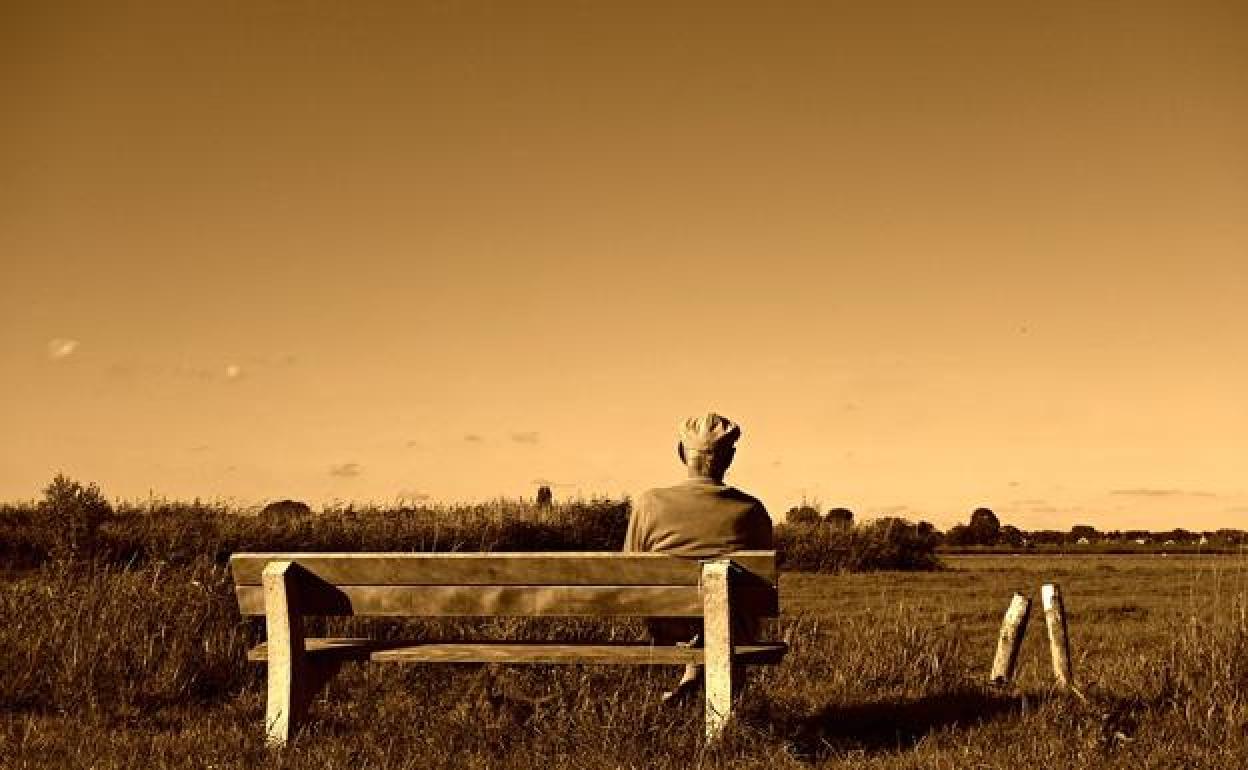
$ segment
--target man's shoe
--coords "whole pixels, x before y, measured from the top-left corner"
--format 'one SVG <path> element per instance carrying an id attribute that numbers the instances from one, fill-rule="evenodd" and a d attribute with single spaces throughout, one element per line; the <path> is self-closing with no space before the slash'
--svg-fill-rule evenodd
<path id="1" fill-rule="evenodd" d="M 701 688 L 702 684 L 702 678 L 698 677 L 691 679 L 682 679 L 673 690 L 664 692 L 661 697 L 661 700 L 664 705 L 673 707 L 683 705 L 693 699 Z"/>

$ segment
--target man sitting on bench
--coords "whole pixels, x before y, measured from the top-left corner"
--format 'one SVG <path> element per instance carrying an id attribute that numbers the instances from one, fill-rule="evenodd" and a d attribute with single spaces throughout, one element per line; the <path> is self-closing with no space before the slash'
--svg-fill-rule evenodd
<path id="1" fill-rule="evenodd" d="M 717 414 L 708 412 L 705 416 L 688 418 L 678 425 L 678 455 L 687 468 L 688 479 L 674 486 L 652 489 L 640 494 L 633 506 L 624 547 L 625 551 L 666 553 L 684 558 L 701 559 L 720 557 L 739 550 L 769 550 L 773 548 L 772 520 L 760 501 L 722 481 L 735 455 L 735 444 L 741 434 L 740 426 Z M 647 620 L 648 631 L 656 644 L 698 644 L 702 626 L 699 620 L 664 618 Z M 664 694 L 665 702 L 679 702 L 701 684 L 702 666 L 690 663 L 676 688 Z M 735 623 L 734 634 L 742 642 L 755 641 L 758 635 L 758 619 L 745 616 Z"/>

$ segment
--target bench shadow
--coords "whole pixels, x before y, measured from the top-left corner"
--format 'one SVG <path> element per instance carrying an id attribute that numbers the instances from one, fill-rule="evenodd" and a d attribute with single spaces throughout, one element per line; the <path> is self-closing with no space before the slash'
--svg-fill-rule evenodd
<path id="1" fill-rule="evenodd" d="M 988 723 L 1038 706 L 1038 698 L 971 690 L 926 696 L 909 700 L 891 700 L 868 703 L 828 705 L 812 715 L 798 716 L 787 724 L 773 724 L 782 734 L 786 735 L 799 756 L 811 760 L 820 760 L 834 753 L 848 751 L 864 751 L 868 753 L 895 752 L 911 748 L 931 733 L 954 726 L 972 727 Z"/>

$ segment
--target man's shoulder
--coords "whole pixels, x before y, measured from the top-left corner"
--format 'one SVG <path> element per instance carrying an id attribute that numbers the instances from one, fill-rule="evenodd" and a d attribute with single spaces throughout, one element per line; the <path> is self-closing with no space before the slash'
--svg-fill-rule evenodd
<path id="1" fill-rule="evenodd" d="M 754 496 L 734 486 L 726 486 L 724 494 L 736 500 L 751 503 L 760 508 L 764 508 L 762 502 Z"/>
<path id="2" fill-rule="evenodd" d="M 706 499 L 708 492 L 713 498 L 751 505 L 761 510 L 766 510 L 760 499 L 732 485 L 692 483 L 686 481 L 671 485 L 647 489 L 638 496 L 636 503 L 639 508 L 656 505 L 661 506 L 665 503 L 695 499 Z"/>
<path id="3" fill-rule="evenodd" d="M 653 487 L 645 490 L 638 495 L 638 501 L 656 501 L 674 496 L 678 496 L 690 494 L 693 490 L 691 486 L 687 483 L 678 483 L 670 485 Z"/>

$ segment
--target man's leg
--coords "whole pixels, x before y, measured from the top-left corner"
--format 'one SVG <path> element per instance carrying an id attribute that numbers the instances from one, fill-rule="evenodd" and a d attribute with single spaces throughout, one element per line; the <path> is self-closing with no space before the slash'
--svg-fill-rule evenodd
<path id="1" fill-rule="evenodd" d="M 646 621 L 647 628 L 652 640 L 655 644 L 697 647 L 701 647 L 701 622 L 696 620 L 669 618 L 651 618 Z M 687 664 L 681 678 L 674 689 L 664 693 L 662 697 L 664 702 L 674 704 L 682 702 L 698 690 L 702 683 L 703 666 L 696 664 Z"/>

